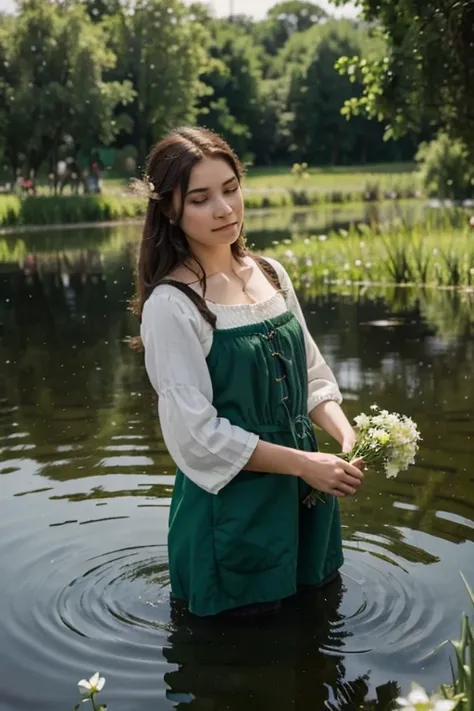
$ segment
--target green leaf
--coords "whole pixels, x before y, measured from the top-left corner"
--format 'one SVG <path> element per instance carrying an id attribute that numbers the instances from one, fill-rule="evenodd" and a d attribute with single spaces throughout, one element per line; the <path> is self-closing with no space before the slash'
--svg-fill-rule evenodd
<path id="1" fill-rule="evenodd" d="M 474 593 L 471 589 L 465 577 L 461 571 L 460 574 L 462 578 L 467 590 L 471 600 L 471 601 L 474 606 Z"/>

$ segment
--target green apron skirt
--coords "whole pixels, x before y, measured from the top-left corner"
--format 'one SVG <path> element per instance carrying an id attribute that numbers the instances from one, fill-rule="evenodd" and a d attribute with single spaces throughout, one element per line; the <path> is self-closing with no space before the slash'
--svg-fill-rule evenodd
<path id="1" fill-rule="evenodd" d="M 307 484 L 295 476 L 240 471 L 217 495 L 206 492 L 178 470 L 170 510 L 168 543 L 172 597 L 186 602 L 191 612 L 200 616 L 212 615 L 238 607 L 280 600 L 296 593 L 298 586 L 319 585 L 343 564 L 338 498 L 327 495 L 311 509 L 301 503 L 310 490 Z M 307 411 L 308 385 L 304 336 L 301 326 L 292 312 L 287 311 L 276 317 L 256 324 L 228 329 L 214 329 L 213 342 L 207 361 L 213 386 L 213 403 L 219 416 L 269 442 L 306 451 L 318 451 L 314 430 Z"/>

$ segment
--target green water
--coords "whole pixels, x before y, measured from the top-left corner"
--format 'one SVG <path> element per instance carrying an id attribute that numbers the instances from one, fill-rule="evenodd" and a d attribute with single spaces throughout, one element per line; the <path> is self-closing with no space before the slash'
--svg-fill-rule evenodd
<path id="1" fill-rule="evenodd" d="M 167 513 L 173 484 L 173 465 L 161 438 L 155 403 L 140 357 L 130 351 L 123 340 L 137 328 L 129 309 L 138 227 L 73 231 L 10 237 L 0 260 L 0 506 L 0 708 L 4 711 L 69 710 L 77 701 L 76 682 L 99 669 L 108 679 L 102 696 L 111 711 L 158 711 L 162 709 L 312 711 L 320 709 L 390 709 L 392 700 L 416 678 L 430 690 L 449 677 L 448 650 L 430 655 L 436 644 L 458 633 L 461 611 L 470 605 L 458 572 L 462 569 L 474 587 L 473 298 L 468 292 L 350 289 L 343 293 L 315 292 L 307 296 L 303 306 L 312 332 L 339 380 L 350 417 L 374 403 L 412 415 L 422 431 L 423 441 L 417 465 L 393 481 L 369 476 L 359 496 L 341 501 L 346 562 L 340 584 L 291 602 L 281 618 L 255 626 L 211 624 L 180 617 L 170 610 L 166 550 Z M 261 226 L 265 242 L 279 235 L 274 226 Z"/>

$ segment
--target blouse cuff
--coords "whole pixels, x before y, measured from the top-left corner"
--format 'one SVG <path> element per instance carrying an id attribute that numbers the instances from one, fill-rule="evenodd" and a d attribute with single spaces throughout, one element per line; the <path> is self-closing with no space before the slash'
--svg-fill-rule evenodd
<path id="1" fill-rule="evenodd" d="M 308 413 L 311 413 L 314 408 L 323 402 L 328 401 L 334 401 L 341 405 L 343 399 L 341 393 L 337 388 L 331 387 L 327 387 L 310 394 L 308 398 Z"/>
<path id="2" fill-rule="evenodd" d="M 202 478 L 201 487 L 206 489 L 209 493 L 217 495 L 221 490 L 235 478 L 245 466 L 254 452 L 258 444 L 260 437 L 254 433 L 249 433 L 249 437 L 239 458 L 229 467 L 224 476 L 222 475 L 222 471 L 210 471 L 206 472 L 206 479 Z M 211 486 L 207 486 L 207 481 L 208 475 L 217 477 Z M 206 486 L 203 484 L 206 480 Z"/>

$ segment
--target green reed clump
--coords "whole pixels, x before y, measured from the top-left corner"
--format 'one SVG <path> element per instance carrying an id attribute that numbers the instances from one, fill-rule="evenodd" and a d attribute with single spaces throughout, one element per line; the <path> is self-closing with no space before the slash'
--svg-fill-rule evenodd
<path id="1" fill-rule="evenodd" d="M 244 204 L 247 209 L 273 209 L 291 206 L 294 204 L 288 191 L 284 190 L 276 190 L 272 192 L 262 192 L 244 191 Z"/>
<path id="2" fill-rule="evenodd" d="M 124 196 L 109 195 L 63 196 L 42 196 L 28 197 L 22 200 L 14 196 L 0 196 L 0 226 L 64 224 L 121 220 L 140 217 L 145 214 L 146 202 L 141 199 L 124 195 Z"/>
<path id="3" fill-rule="evenodd" d="M 461 636 L 459 640 L 445 640 L 438 649 L 447 644 L 451 644 L 455 653 L 455 664 L 450 660 L 452 684 L 442 684 L 440 688 L 441 693 L 445 700 L 450 700 L 453 704 L 452 708 L 458 711 L 474 711 L 474 626 L 468 614 L 462 613 Z M 474 605 L 474 594 L 462 573 L 461 574 L 472 604 Z"/>
<path id="4" fill-rule="evenodd" d="M 19 218 L 21 207 L 21 202 L 19 198 L 15 196 L 5 195 L 7 196 L 2 195 L 0 198 L 0 225 L 7 226 L 13 226 L 19 224 Z"/>

